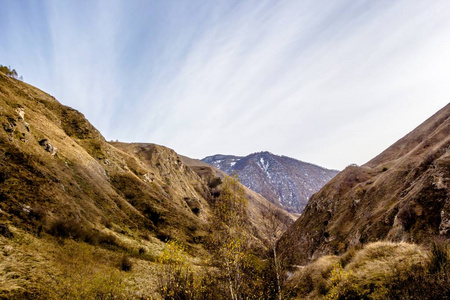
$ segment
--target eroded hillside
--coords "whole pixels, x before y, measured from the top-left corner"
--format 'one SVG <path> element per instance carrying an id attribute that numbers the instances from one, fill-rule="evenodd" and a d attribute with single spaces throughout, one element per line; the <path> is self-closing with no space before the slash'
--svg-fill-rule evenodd
<path id="1" fill-rule="evenodd" d="M 280 240 L 279 248 L 288 264 L 302 264 L 325 254 L 339 254 L 353 246 L 386 239 L 392 241 L 405 241 L 419 243 L 425 242 L 433 237 L 450 238 L 450 233 L 450 103 L 410 133 L 363 166 L 349 166 L 312 197 L 302 215 Z"/>

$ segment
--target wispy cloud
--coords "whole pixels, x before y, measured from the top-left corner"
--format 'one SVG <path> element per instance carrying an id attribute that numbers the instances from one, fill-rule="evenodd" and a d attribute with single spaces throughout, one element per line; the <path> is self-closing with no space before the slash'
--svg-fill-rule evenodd
<path id="1" fill-rule="evenodd" d="M 65 104 L 78 108 L 110 139 L 154 142 L 169 146 L 186 155 L 200 157 L 216 153 L 246 154 L 264 149 L 337 169 L 354 162 L 361 164 L 377 154 L 448 102 L 450 95 L 450 55 L 450 4 L 446 1 L 210 1 L 88 1 L 50 1 L 43 3 L 21 1 L 21 5 L 9 4 L 4 12 L 9 18 L 8 25 L 0 30 L 0 39 L 6 39 L 10 46 L 0 45 L 0 57 L 18 68 L 30 82 L 53 94 Z"/>

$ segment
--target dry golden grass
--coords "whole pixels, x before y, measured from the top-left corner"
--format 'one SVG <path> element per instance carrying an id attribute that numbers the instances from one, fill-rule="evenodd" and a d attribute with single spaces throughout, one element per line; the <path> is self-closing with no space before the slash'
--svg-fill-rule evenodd
<path id="1" fill-rule="evenodd" d="M 147 252 L 141 253 L 130 251 L 119 252 L 67 239 L 63 240 L 46 235 L 39 237 L 9 225 L 14 237 L 6 238 L 0 235 L 0 298 L 17 299 L 158 299 L 157 286 L 157 278 L 164 267 L 158 262 L 160 255 L 167 255 L 166 246 L 155 246 L 160 249 L 151 256 Z M 184 253 L 184 260 L 195 274 L 203 272 L 203 267 L 197 266 L 198 260 Z M 122 259 L 126 255 L 132 269 L 124 271 Z"/>
<path id="2" fill-rule="evenodd" d="M 288 280 L 285 287 L 285 294 L 289 297 L 293 297 L 298 296 L 303 297 L 307 296 L 311 298 L 319 297 L 322 289 L 323 289 L 327 279 L 329 277 L 333 267 L 340 259 L 336 256 L 323 256 L 313 263 L 306 266 L 300 266 Z"/>
<path id="3" fill-rule="evenodd" d="M 352 249 L 350 254 L 345 254 L 340 257 L 336 256 L 325 256 L 306 266 L 298 269 L 294 275 L 287 281 L 286 292 L 299 299 L 418 299 L 417 297 L 424 299 L 450 299 L 450 288 L 447 280 L 450 273 L 450 254 L 447 247 L 436 248 L 432 251 L 419 245 L 407 243 L 377 242 L 367 245 L 359 250 Z M 341 261 L 348 262 L 343 266 Z M 438 267 L 431 267 L 438 264 Z"/>
<path id="4" fill-rule="evenodd" d="M 211 205 L 211 189 L 203 179 L 185 164 L 173 150 L 153 144 L 108 143 L 96 129 L 78 111 L 62 105 L 51 96 L 28 84 L 0 75 L 0 229 L 6 226 L 13 231 L 13 238 L 0 235 L 0 298 L 34 298 L 56 299 L 125 298 L 141 296 L 155 296 L 155 275 L 161 266 L 157 261 L 163 251 L 167 240 L 175 240 L 185 246 L 188 262 L 195 274 L 209 274 L 211 253 L 207 245 L 213 219 Z M 261 252 L 265 249 L 266 230 L 262 210 L 271 205 L 259 195 L 246 191 L 250 199 L 248 224 L 243 228 L 252 245 Z M 290 214 L 283 213 L 275 220 L 283 227 L 292 222 Z M 42 146 L 43 139 L 59 150 L 54 156 Z M 131 270 L 124 272 L 130 266 Z"/>
<path id="5" fill-rule="evenodd" d="M 342 254 L 353 245 L 370 243 L 385 239 L 396 242 L 402 241 L 420 243 L 427 243 L 430 238 L 440 236 L 448 238 L 450 232 L 448 222 L 449 217 L 450 163 L 450 103 L 425 122 L 368 163 L 362 166 L 351 165 L 341 172 L 311 198 L 301 217 L 289 228 L 279 244 L 281 249 L 287 249 L 282 259 L 288 264 L 304 264 L 318 256 L 337 253 Z"/>

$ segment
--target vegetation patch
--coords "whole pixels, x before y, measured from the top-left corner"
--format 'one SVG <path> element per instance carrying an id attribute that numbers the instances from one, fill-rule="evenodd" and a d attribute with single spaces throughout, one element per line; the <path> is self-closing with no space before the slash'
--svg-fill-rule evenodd
<path id="1" fill-rule="evenodd" d="M 322 297 L 326 299 L 450 299 L 450 288 L 447 283 L 450 273 L 448 243 L 433 243 L 428 250 L 418 245 L 403 243 L 377 242 L 366 246 L 359 250 L 353 248 L 341 256 L 324 257 L 297 271 L 290 279 L 285 288 L 290 291 L 292 296 L 304 299 L 314 299 Z"/>
<path id="2" fill-rule="evenodd" d="M 94 245 L 100 245 L 106 247 L 113 248 L 126 249 L 118 240 L 115 236 L 105 233 L 99 231 L 91 228 L 87 225 L 79 221 L 71 219 L 71 220 L 56 219 L 50 226 L 47 231 L 52 235 L 59 238 L 66 239 L 72 239 L 78 241 L 85 242 Z"/>

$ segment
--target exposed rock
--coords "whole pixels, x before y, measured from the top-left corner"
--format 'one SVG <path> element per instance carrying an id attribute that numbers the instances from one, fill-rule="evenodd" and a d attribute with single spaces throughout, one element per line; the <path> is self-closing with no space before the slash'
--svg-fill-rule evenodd
<path id="1" fill-rule="evenodd" d="M 40 145 L 48 152 L 53 156 L 57 155 L 58 150 L 57 147 L 53 146 L 47 139 L 43 139 L 39 141 L 39 145 Z"/>
<path id="2" fill-rule="evenodd" d="M 17 113 L 19 117 L 19 121 L 24 121 L 25 112 L 23 108 L 18 108 L 16 109 L 16 113 Z"/>
<path id="3" fill-rule="evenodd" d="M 143 181 L 145 182 L 149 182 L 149 183 L 153 181 L 154 177 L 154 174 L 150 173 L 147 173 L 143 175 Z"/>
<path id="4" fill-rule="evenodd" d="M 29 213 L 30 213 L 31 209 L 31 207 L 27 205 L 24 205 L 22 209 L 24 212 Z"/>
<path id="5" fill-rule="evenodd" d="M 16 124 L 15 122 L 9 123 L 11 122 L 7 122 L 3 123 L 3 128 L 6 132 L 10 133 L 14 132 L 15 126 L 16 128 Z"/>

